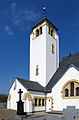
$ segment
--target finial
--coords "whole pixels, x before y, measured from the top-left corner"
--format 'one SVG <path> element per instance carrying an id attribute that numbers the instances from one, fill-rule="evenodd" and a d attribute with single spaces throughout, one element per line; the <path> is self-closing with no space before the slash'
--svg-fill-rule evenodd
<path id="1" fill-rule="evenodd" d="M 46 11 L 46 7 L 43 7 L 44 13 L 44 18 L 46 18 L 45 11 Z"/>

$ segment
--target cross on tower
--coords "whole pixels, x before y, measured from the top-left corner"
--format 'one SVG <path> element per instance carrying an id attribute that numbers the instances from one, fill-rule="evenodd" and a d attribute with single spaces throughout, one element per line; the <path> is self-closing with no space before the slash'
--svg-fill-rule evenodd
<path id="1" fill-rule="evenodd" d="M 21 101 L 21 95 L 23 92 L 23 90 L 22 92 L 20 88 L 18 94 L 19 92 L 19 101 Z"/>
<path id="2" fill-rule="evenodd" d="M 46 11 L 46 7 L 43 7 L 44 13 L 44 18 L 46 18 L 45 11 Z"/>

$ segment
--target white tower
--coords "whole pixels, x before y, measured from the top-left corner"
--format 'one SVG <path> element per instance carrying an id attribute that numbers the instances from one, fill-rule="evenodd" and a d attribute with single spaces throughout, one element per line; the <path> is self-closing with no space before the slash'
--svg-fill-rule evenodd
<path id="1" fill-rule="evenodd" d="M 40 82 L 38 83 L 45 87 L 56 71 L 59 66 L 59 36 L 57 34 L 57 29 L 45 16 L 44 19 L 37 24 L 32 28 L 33 31 L 30 36 L 30 79 L 31 81 L 35 81 Z"/>

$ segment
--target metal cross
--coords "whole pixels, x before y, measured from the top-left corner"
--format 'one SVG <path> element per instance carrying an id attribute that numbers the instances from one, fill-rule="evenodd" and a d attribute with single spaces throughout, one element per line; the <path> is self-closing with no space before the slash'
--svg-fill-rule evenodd
<path id="1" fill-rule="evenodd" d="M 46 7 L 43 7 L 44 13 L 44 18 L 46 18 L 45 11 L 46 11 Z"/>

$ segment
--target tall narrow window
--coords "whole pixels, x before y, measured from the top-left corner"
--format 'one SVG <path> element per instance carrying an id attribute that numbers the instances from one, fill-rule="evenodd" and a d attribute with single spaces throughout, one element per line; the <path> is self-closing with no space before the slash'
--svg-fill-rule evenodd
<path id="1" fill-rule="evenodd" d="M 70 91 L 70 96 L 74 96 L 74 85 L 73 81 L 70 85 L 71 90 L 70 88 L 71 93 Z"/>
<path id="2" fill-rule="evenodd" d="M 52 52 L 54 55 L 54 45 L 52 43 Z"/>
<path id="3" fill-rule="evenodd" d="M 44 106 L 45 100 L 46 99 L 42 99 L 42 106 Z"/>
<path id="4" fill-rule="evenodd" d="M 37 106 L 37 98 L 35 98 L 35 106 Z"/>
<path id="5" fill-rule="evenodd" d="M 39 106 L 41 106 L 41 99 L 39 99 Z"/>
<path id="6" fill-rule="evenodd" d="M 77 87 L 76 90 L 76 96 L 79 96 L 79 87 Z"/>
<path id="7" fill-rule="evenodd" d="M 40 75 L 39 74 L 38 71 L 39 69 L 37 64 L 36 67 L 36 76 Z"/>
<path id="8" fill-rule="evenodd" d="M 42 34 L 42 27 L 40 27 L 40 34 Z"/>
<path id="9" fill-rule="evenodd" d="M 37 28 L 36 33 L 36 37 L 39 36 L 39 30 Z"/>
<path id="10" fill-rule="evenodd" d="M 49 32 L 48 32 L 50 35 L 50 26 L 49 28 Z"/>
<path id="11" fill-rule="evenodd" d="M 65 97 L 68 97 L 69 95 L 69 90 L 67 89 L 65 89 Z"/>
<path id="12" fill-rule="evenodd" d="M 53 30 L 51 30 L 51 36 L 53 36 Z"/>

